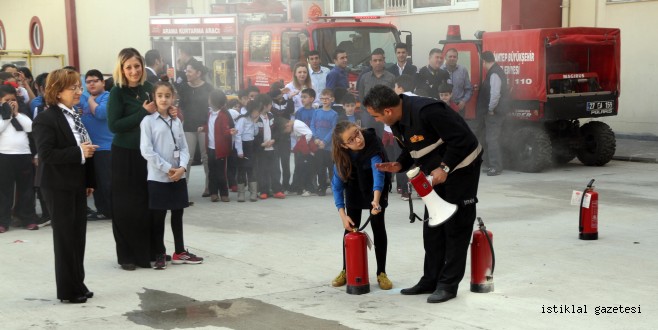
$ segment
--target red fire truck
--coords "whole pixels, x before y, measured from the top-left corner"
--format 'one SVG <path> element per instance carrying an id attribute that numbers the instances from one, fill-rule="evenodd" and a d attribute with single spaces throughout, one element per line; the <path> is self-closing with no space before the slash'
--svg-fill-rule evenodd
<path id="1" fill-rule="evenodd" d="M 320 16 L 306 23 L 289 23 L 285 22 L 267 23 L 267 15 L 226 14 L 200 17 L 165 17 L 159 16 L 150 18 L 150 32 L 153 48 L 160 50 L 166 62 L 175 65 L 176 51 L 183 43 L 192 49 L 194 57 L 203 62 L 207 67 L 212 68 L 212 84 L 230 94 L 247 86 L 256 86 L 263 91 L 269 90 L 270 84 L 277 81 L 290 82 L 292 78 L 292 68 L 297 62 L 304 61 L 307 50 L 316 50 L 320 52 L 323 65 L 329 67 L 333 66 L 332 54 L 337 47 L 348 51 L 350 79 L 354 84 L 362 66 L 368 64 L 370 52 L 376 48 L 382 48 L 388 56 L 388 62 L 395 62 L 395 44 L 400 42 L 401 33 L 394 25 L 370 21 L 380 18 L 375 16 L 363 17 L 334 17 Z M 410 33 L 406 35 L 406 42 L 412 42 Z"/>
<path id="2" fill-rule="evenodd" d="M 496 32 L 477 32 L 475 40 L 461 40 L 458 26 L 450 26 L 446 40 L 440 41 L 444 46 L 444 52 L 453 47 L 459 54 L 459 63 L 469 69 L 475 92 L 467 107 L 466 119 L 474 120 L 477 96 L 477 87 L 485 76 L 480 56 L 482 51 L 492 51 L 498 63 L 506 73 L 511 101 L 511 106 L 505 125 L 502 143 L 506 156 L 506 166 L 527 172 L 539 172 L 554 162 L 565 163 L 577 157 L 584 165 L 601 166 L 612 160 L 616 146 L 615 135 L 608 125 L 593 118 L 617 115 L 620 90 L 620 30 L 612 28 L 592 28 L 586 27 L 515 30 Z M 587 121 L 581 126 L 581 120 Z"/>

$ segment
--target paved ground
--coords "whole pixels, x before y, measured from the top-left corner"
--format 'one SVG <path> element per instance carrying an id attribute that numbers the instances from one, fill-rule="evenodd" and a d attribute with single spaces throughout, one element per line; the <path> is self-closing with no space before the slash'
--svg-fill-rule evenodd
<path id="1" fill-rule="evenodd" d="M 331 198 L 290 196 L 284 200 L 267 200 L 254 203 L 211 203 L 200 195 L 200 166 L 192 169 L 191 195 L 196 204 L 185 212 L 185 239 L 190 250 L 206 258 L 203 265 L 171 265 L 164 272 L 145 269 L 129 272 L 121 270 L 115 262 L 113 240 L 110 221 L 97 221 L 89 223 L 86 261 L 87 284 L 97 295 L 87 303 L 80 305 L 61 304 L 55 297 L 51 228 L 47 227 L 35 232 L 14 228 L 0 236 L 0 250 L 4 258 L 0 270 L 0 321 L 2 329 L 169 329 L 178 328 L 285 329 L 513 329 L 541 328 L 548 329 L 618 328 L 653 329 L 658 322 L 658 288 L 654 283 L 658 269 L 655 246 L 658 229 L 658 179 L 656 164 L 615 160 L 603 167 L 585 167 L 575 162 L 537 174 L 529 174 L 507 171 L 500 177 L 481 177 L 478 211 L 494 234 L 497 262 L 494 278 L 495 293 L 479 294 L 469 292 L 470 265 L 456 299 L 443 304 L 426 304 L 425 296 L 401 296 L 399 289 L 416 284 L 422 269 L 421 225 L 407 223 L 407 204 L 396 198 L 386 212 L 389 247 L 387 272 L 394 284 L 393 290 L 383 292 L 374 283 L 371 293 L 359 296 L 349 295 L 329 284 L 340 268 L 341 228 Z M 572 190 L 582 190 L 590 178 L 595 178 L 600 197 L 600 240 L 582 241 L 577 239 L 578 207 L 569 205 Z M 376 282 L 374 255 L 370 252 L 370 280 Z M 635 314 L 619 313 L 619 306 L 635 308 Z M 618 157 L 635 145 L 632 141 L 619 150 Z M 167 232 L 167 247 L 173 249 L 171 234 Z M 586 314 L 572 314 L 578 307 L 586 308 Z"/>
<path id="2" fill-rule="evenodd" d="M 658 141 L 654 138 L 644 138 L 623 136 L 625 137 L 616 137 L 617 147 L 614 159 L 620 160 L 653 163 L 658 163 Z"/>

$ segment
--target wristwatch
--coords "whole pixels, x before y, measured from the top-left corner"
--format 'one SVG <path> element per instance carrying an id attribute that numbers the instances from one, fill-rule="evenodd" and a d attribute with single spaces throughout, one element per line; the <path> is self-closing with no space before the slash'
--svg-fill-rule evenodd
<path id="1" fill-rule="evenodd" d="M 443 164 L 438 167 L 444 171 L 444 172 L 449 173 L 450 171 L 450 167 L 444 164 Z"/>

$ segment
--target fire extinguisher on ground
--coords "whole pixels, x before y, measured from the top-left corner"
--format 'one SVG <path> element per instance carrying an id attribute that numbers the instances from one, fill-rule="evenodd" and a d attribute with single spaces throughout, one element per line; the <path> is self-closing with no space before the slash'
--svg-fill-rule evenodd
<path id="1" fill-rule="evenodd" d="M 495 266 L 495 255 L 493 245 L 493 233 L 487 230 L 481 218 L 477 217 L 478 227 L 473 233 L 471 247 L 471 281 L 470 286 L 471 292 L 482 293 L 492 292 L 494 289 L 493 275 Z"/>
<path id="2" fill-rule="evenodd" d="M 367 255 L 368 237 L 363 231 L 370 221 L 372 216 L 370 216 L 363 226 L 350 232 L 344 236 L 344 243 L 346 263 L 346 276 L 347 284 L 346 292 L 349 294 L 362 294 L 369 293 L 370 289 L 368 269 L 368 259 Z"/>
<path id="3" fill-rule="evenodd" d="M 581 200 L 579 220 L 579 239 L 584 240 L 598 240 L 598 192 L 594 191 L 594 187 L 593 184 L 595 180 L 593 178 L 589 183 L 581 196 Z M 587 199 L 590 202 L 586 202 Z"/>

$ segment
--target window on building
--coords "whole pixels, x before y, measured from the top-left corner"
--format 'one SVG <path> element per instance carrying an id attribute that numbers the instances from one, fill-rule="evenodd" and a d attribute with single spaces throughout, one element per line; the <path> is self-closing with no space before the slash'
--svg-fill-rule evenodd
<path id="1" fill-rule="evenodd" d="M 35 48 L 41 48 L 42 44 L 41 35 L 41 28 L 39 24 L 34 24 L 32 27 L 32 33 L 33 43 Z"/>
<path id="2" fill-rule="evenodd" d="M 416 8 L 424 8 L 442 6 L 449 6 L 452 4 L 452 0 L 414 0 L 413 3 L 413 7 Z"/>
<path id="3" fill-rule="evenodd" d="M 347 15 L 357 13 L 372 13 L 376 14 L 387 13 L 396 13 L 414 11 L 426 12 L 431 11 L 459 10 L 463 9 L 478 8 L 479 0 L 333 0 L 333 13 Z"/>
<path id="4" fill-rule="evenodd" d="M 252 32 L 249 37 L 250 42 L 249 43 L 250 61 L 255 62 L 270 62 L 271 58 L 271 33 L 264 31 L 262 32 Z"/>
<path id="5" fill-rule="evenodd" d="M 351 0 L 334 0 L 334 6 L 333 11 L 336 12 L 351 12 Z"/>
<path id="6" fill-rule="evenodd" d="M 632 2 L 636 2 L 653 1 L 657 1 L 655 0 L 606 0 L 607 3 L 619 3 Z"/>
<path id="7" fill-rule="evenodd" d="M 449 7 L 460 8 L 467 4 L 465 3 L 477 3 L 479 0 L 413 0 L 413 9 L 435 8 L 439 8 L 441 9 Z"/>
<path id="8" fill-rule="evenodd" d="M 30 34 L 29 36 L 32 53 L 36 55 L 41 55 L 43 48 L 43 42 L 44 44 L 43 36 L 43 32 L 42 25 L 38 17 L 34 16 L 30 22 Z"/>
<path id="9" fill-rule="evenodd" d="M 354 8 L 353 12 L 356 13 L 364 13 L 376 11 L 384 11 L 385 7 L 384 0 L 368 0 L 364 1 L 354 1 Z"/>

